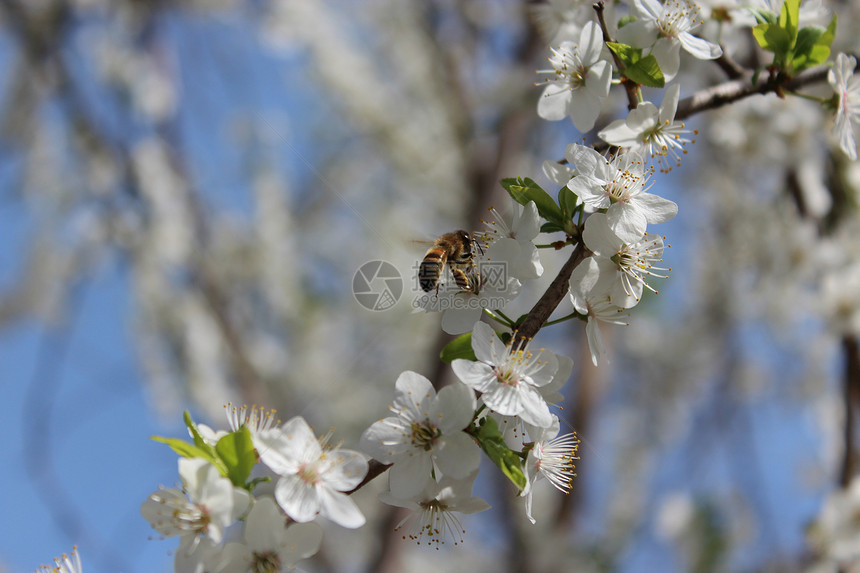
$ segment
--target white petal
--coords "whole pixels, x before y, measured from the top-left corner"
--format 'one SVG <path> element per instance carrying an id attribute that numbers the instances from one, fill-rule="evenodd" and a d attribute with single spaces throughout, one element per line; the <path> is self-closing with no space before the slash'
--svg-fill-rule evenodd
<path id="1" fill-rule="evenodd" d="M 574 269 L 570 279 L 570 294 L 575 310 L 581 314 L 588 314 L 587 296 L 599 279 L 599 269 L 595 257 L 589 256 Z"/>
<path id="2" fill-rule="evenodd" d="M 623 241 L 629 244 L 641 239 L 647 228 L 647 221 L 644 213 L 633 204 L 629 203 L 616 203 L 611 206 L 606 213 L 610 228 Z"/>
<path id="3" fill-rule="evenodd" d="M 459 479 L 467 476 L 479 468 L 481 456 L 480 449 L 472 438 L 464 432 L 457 432 L 445 437 L 442 446 L 435 452 L 437 464 L 443 475 Z"/>
<path id="4" fill-rule="evenodd" d="M 607 97 L 611 86 L 612 68 L 608 61 L 601 61 L 594 64 L 588 71 L 585 86 L 587 93 L 598 100 L 598 106 Z"/>
<path id="5" fill-rule="evenodd" d="M 309 486 L 302 480 L 296 476 L 284 476 L 279 479 L 275 487 L 275 497 L 282 509 L 294 520 L 301 523 L 312 521 L 320 510 L 320 503 L 316 488 Z"/>
<path id="6" fill-rule="evenodd" d="M 495 376 L 491 367 L 481 362 L 475 362 L 463 359 L 456 359 L 450 364 L 456 376 L 466 385 L 480 392 L 485 392 L 495 384 Z"/>
<path id="7" fill-rule="evenodd" d="M 570 167 L 551 160 L 545 160 L 542 164 L 542 170 L 545 176 L 553 183 L 560 187 L 566 185 L 575 172 Z"/>
<path id="8" fill-rule="evenodd" d="M 612 122 L 605 128 L 598 133 L 598 136 L 609 144 L 621 147 L 633 147 L 639 144 L 640 141 L 639 132 L 631 129 L 623 118 Z M 642 107 L 643 103 L 638 107 Z"/>
<path id="9" fill-rule="evenodd" d="M 592 317 L 589 316 L 586 327 L 586 333 L 593 365 L 598 366 L 600 358 L 605 354 L 605 348 L 603 342 L 602 335 L 600 331 L 598 321 Z"/>
<path id="10" fill-rule="evenodd" d="M 546 120 L 553 121 L 561 120 L 567 117 L 571 91 L 567 86 L 561 84 L 551 83 L 545 88 L 538 101 L 537 110 L 539 117 Z"/>
<path id="11" fill-rule="evenodd" d="M 245 522 L 244 537 L 248 546 L 255 550 L 264 550 L 271 549 L 277 546 L 286 532 L 284 517 L 275 500 L 269 497 L 260 497 L 254 505 Z"/>
<path id="12" fill-rule="evenodd" d="M 719 45 L 685 32 L 678 35 L 678 39 L 682 47 L 689 53 L 698 59 L 707 60 L 716 59 L 722 55 L 722 50 Z"/>
<path id="13" fill-rule="evenodd" d="M 603 34 L 596 22 L 590 20 L 583 28 L 581 32 L 579 44 L 580 56 L 584 64 L 588 66 L 600 60 L 600 57 L 603 45 Z"/>
<path id="14" fill-rule="evenodd" d="M 672 219 L 678 213 L 678 205 L 672 201 L 666 199 L 650 193 L 642 193 L 637 198 L 638 207 L 642 210 L 649 224 L 657 224 L 666 222 Z"/>
<path id="15" fill-rule="evenodd" d="M 366 521 L 364 516 L 355 503 L 349 496 L 336 492 L 324 489 L 320 489 L 319 496 L 321 507 L 320 514 L 334 522 L 344 527 L 351 529 L 355 529 L 364 525 Z"/>
<path id="16" fill-rule="evenodd" d="M 442 388 L 438 394 L 438 398 L 431 409 L 429 418 L 431 422 L 436 423 L 439 429 L 445 434 L 462 430 L 470 424 L 473 418 L 476 406 L 476 400 L 473 390 L 466 385 L 454 383 Z"/>
<path id="17" fill-rule="evenodd" d="M 404 410 L 412 413 L 416 419 L 420 418 L 430 409 L 433 402 L 436 397 L 436 393 L 430 381 L 425 377 L 415 372 L 405 371 L 399 375 L 395 384 L 396 390 L 396 395 L 393 406 L 395 411 Z"/>
<path id="18" fill-rule="evenodd" d="M 366 476 L 368 469 L 368 462 L 364 455 L 355 451 L 344 449 L 336 449 L 325 454 L 331 465 L 321 477 L 327 486 L 339 491 L 349 491 L 358 485 Z"/>
<path id="19" fill-rule="evenodd" d="M 653 44 L 658 37 L 656 28 L 653 23 L 645 20 L 638 20 L 629 23 L 622 28 L 618 30 L 616 41 L 622 43 L 638 48 L 643 49 L 647 48 Z"/>
<path id="20" fill-rule="evenodd" d="M 323 536 L 323 530 L 317 523 L 311 523 L 301 524 L 297 523 L 289 526 L 283 541 L 284 547 L 290 551 L 283 550 L 279 552 L 282 567 L 291 567 L 299 560 L 312 556 L 318 552 Z"/>
<path id="21" fill-rule="evenodd" d="M 602 257 L 610 257 L 616 254 L 623 245 L 623 242 L 614 234 L 609 225 L 606 215 L 601 213 L 593 213 L 586 221 L 583 233 L 583 239 L 587 247 L 595 253 Z"/>
<path id="22" fill-rule="evenodd" d="M 634 109 L 629 112 L 627 117 L 624 122 L 630 130 L 638 135 L 635 136 L 637 140 L 641 139 L 643 132 L 650 130 L 657 125 L 659 112 L 656 106 L 650 102 L 642 102 Z"/>
<path id="23" fill-rule="evenodd" d="M 605 158 L 592 148 L 578 144 L 573 143 L 568 145 L 565 152 L 565 156 L 571 166 L 576 168 L 578 175 L 574 180 L 583 174 L 593 174 L 598 168 L 598 166 L 606 162 Z"/>
<path id="24" fill-rule="evenodd" d="M 430 452 L 421 451 L 398 460 L 389 471 L 389 486 L 392 494 L 399 498 L 407 498 L 412 497 L 420 493 L 432 477 L 431 471 L 433 467 Z"/>
<path id="25" fill-rule="evenodd" d="M 587 88 L 577 90 L 571 93 L 571 97 L 568 106 L 568 112 L 576 127 L 580 131 L 584 133 L 592 129 L 596 120 L 600 113 L 602 106 L 602 100 L 592 96 Z"/>
<path id="26" fill-rule="evenodd" d="M 494 341 L 498 340 L 498 336 L 488 324 L 481 322 L 476 322 L 472 330 L 472 347 L 478 360 L 482 362 L 490 364 L 494 363 L 495 357 L 498 349 L 494 349 Z"/>
<path id="27" fill-rule="evenodd" d="M 660 123 L 672 122 L 675 116 L 679 99 L 680 89 L 680 84 L 672 84 L 666 91 L 660 107 L 658 119 Z"/>
<path id="28" fill-rule="evenodd" d="M 659 38 L 655 43 L 650 53 L 654 55 L 667 83 L 674 78 L 678 71 L 680 66 L 680 42 L 676 40 L 668 38 Z"/>
<path id="29" fill-rule="evenodd" d="M 659 19 L 664 9 L 658 0 L 634 0 L 634 6 L 642 17 L 647 20 L 655 20 Z"/>
<path id="30" fill-rule="evenodd" d="M 520 215 L 514 222 L 513 229 L 518 240 L 526 240 L 531 241 L 539 235 L 541 225 L 538 211 L 535 202 L 531 201 L 524 206 Z M 567 181 L 561 185 L 567 184 Z"/>
<path id="31" fill-rule="evenodd" d="M 542 387 L 551 383 L 558 369 L 558 361 L 556 355 L 551 352 L 547 351 L 540 354 L 540 365 L 528 372 L 529 383 L 536 387 Z"/>
<path id="32" fill-rule="evenodd" d="M 553 423 L 554 417 L 550 412 L 548 406 L 538 391 L 533 388 L 529 390 L 521 393 L 521 398 L 522 410 L 518 415 L 526 423 L 541 427 L 548 427 Z"/>
<path id="33" fill-rule="evenodd" d="M 468 307 L 469 299 L 467 298 L 475 296 L 469 293 L 459 294 L 455 298 L 459 297 L 466 308 L 452 308 L 444 310 L 442 316 L 441 327 L 443 331 L 449 334 L 462 334 L 471 330 L 474 324 L 479 321 L 482 313 L 482 309 Z"/>

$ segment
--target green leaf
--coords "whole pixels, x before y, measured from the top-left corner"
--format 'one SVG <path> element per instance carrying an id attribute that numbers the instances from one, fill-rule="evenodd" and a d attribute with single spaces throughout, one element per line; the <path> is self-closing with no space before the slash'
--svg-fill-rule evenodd
<path id="1" fill-rule="evenodd" d="M 563 226 L 562 213 L 558 206 L 549 194 L 545 191 L 535 182 L 528 178 L 506 178 L 501 181 L 502 186 L 507 190 L 514 200 L 523 205 L 527 205 L 530 201 L 534 201 L 540 215 L 545 219 L 556 223 Z"/>
<path id="2" fill-rule="evenodd" d="M 186 410 L 184 413 L 184 420 L 194 440 L 194 444 L 199 451 L 203 452 L 203 455 L 197 455 L 191 457 L 202 457 L 217 467 L 222 476 L 227 476 L 227 468 L 220 459 L 214 447 L 206 441 L 200 433 L 195 422 L 191 418 L 190 413 Z"/>
<path id="3" fill-rule="evenodd" d="M 755 18 L 758 24 L 767 23 L 776 24 L 779 16 L 770 11 L 765 9 L 758 9 L 748 8 L 748 10 Z"/>
<path id="4" fill-rule="evenodd" d="M 660 88 L 665 86 L 665 78 L 655 56 L 649 54 L 626 68 L 621 72 L 624 76 L 639 84 L 650 87 L 656 87 Z"/>
<path id="5" fill-rule="evenodd" d="M 544 233 L 548 233 L 564 231 L 562 227 L 555 223 L 551 222 L 547 222 L 541 226 L 540 231 Z"/>
<path id="6" fill-rule="evenodd" d="M 271 478 L 267 476 L 263 477 L 257 477 L 251 480 L 247 485 L 247 490 L 251 491 L 258 485 L 262 483 L 267 483 L 271 481 Z"/>
<path id="7" fill-rule="evenodd" d="M 459 336 L 447 344 L 442 350 L 440 354 L 440 359 L 446 363 L 450 363 L 455 359 L 464 359 L 472 361 L 477 361 L 477 357 L 474 353 L 471 342 L 472 333 L 470 332 Z"/>
<path id="8" fill-rule="evenodd" d="M 787 31 L 777 24 L 768 24 L 756 25 L 752 30 L 754 36 L 759 45 L 764 49 L 775 53 L 777 57 L 784 58 L 791 47 L 792 40 Z"/>
<path id="9" fill-rule="evenodd" d="M 473 435 L 490 460 L 496 465 L 509 480 L 521 490 L 526 486 L 527 481 L 522 468 L 523 462 L 519 454 L 508 448 L 500 431 L 494 419 L 488 417 L 483 419 L 482 423 Z"/>
<path id="10" fill-rule="evenodd" d="M 794 51 L 795 59 L 802 56 L 808 55 L 816 44 L 819 38 L 825 33 L 825 29 L 815 26 L 808 26 L 799 31 L 795 45 Z"/>
<path id="11" fill-rule="evenodd" d="M 612 42 L 607 42 L 606 45 L 619 59 L 625 67 L 632 65 L 641 59 L 642 49 L 633 47 L 622 43 Z"/>
<path id="12" fill-rule="evenodd" d="M 791 70 L 796 73 L 823 63 L 830 57 L 830 48 L 829 43 L 825 44 L 819 41 L 827 33 L 823 29 L 812 27 L 806 27 L 799 32 L 798 37 L 798 41 L 795 50 L 795 55 L 791 62 Z"/>
<path id="13" fill-rule="evenodd" d="M 210 453 L 190 443 L 180 439 L 174 438 L 167 438 L 159 436 L 151 436 L 150 439 L 157 442 L 166 444 L 175 452 L 182 457 L 189 458 L 202 458 L 214 463 L 216 462 Z"/>
<path id="14" fill-rule="evenodd" d="M 617 28 L 620 29 L 630 23 L 638 20 L 637 16 L 631 15 L 626 15 L 619 19 L 618 23 Z"/>
<path id="15" fill-rule="evenodd" d="M 782 7 L 778 21 L 779 27 L 783 29 L 789 38 L 789 49 L 793 46 L 798 34 L 799 8 L 801 0 L 786 0 Z"/>
<path id="16" fill-rule="evenodd" d="M 236 487 L 244 488 L 252 470 L 257 461 L 257 456 L 251 438 L 250 430 L 243 425 L 237 430 L 228 434 L 220 439 L 215 446 L 215 450 L 227 469 L 226 475 Z"/>
<path id="17" fill-rule="evenodd" d="M 578 200 L 577 195 L 566 186 L 560 189 L 558 195 L 558 201 L 565 219 L 571 219 L 576 211 Z"/>
<path id="18" fill-rule="evenodd" d="M 832 47 L 832 44 L 834 40 L 837 27 L 837 16 L 835 13 L 824 34 L 817 40 L 817 45 L 827 46 L 828 48 Z"/>
<path id="19" fill-rule="evenodd" d="M 187 409 L 184 413 L 184 420 L 194 440 L 195 445 L 199 448 L 204 449 L 210 449 L 214 455 L 214 450 L 211 445 L 208 444 L 199 431 L 196 424 L 191 417 Z"/>

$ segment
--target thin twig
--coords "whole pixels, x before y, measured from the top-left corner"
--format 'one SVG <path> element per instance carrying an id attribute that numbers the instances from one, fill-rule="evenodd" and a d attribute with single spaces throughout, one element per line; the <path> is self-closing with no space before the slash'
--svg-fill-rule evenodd
<path id="1" fill-rule="evenodd" d="M 746 72 L 743 78 L 717 85 L 700 91 L 680 101 L 675 119 L 684 119 L 701 112 L 717 108 L 754 95 L 772 93 L 779 93 L 783 90 L 795 90 L 805 86 L 826 80 L 828 70 L 828 66 L 821 66 L 806 71 L 792 78 L 788 79 L 778 75 L 761 80 L 754 83 L 752 73 Z"/>
<path id="2" fill-rule="evenodd" d="M 747 74 L 751 72 L 728 55 L 724 48 L 722 54 L 714 60 L 715 64 L 724 72 L 729 79 L 734 80 L 742 78 Z"/>
<path id="3" fill-rule="evenodd" d="M 569 282 L 571 274 L 581 261 L 592 253 L 580 242 L 573 251 L 570 257 L 546 291 L 530 311 L 516 332 L 513 345 L 517 345 L 534 337 L 557 307 L 569 290 Z"/>
<path id="4" fill-rule="evenodd" d="M 640 89 L 638 84 L 623 76 L 620 81 L 625 88 L 628 99 L 628 109 L 633 110 L 638 106 L 640 99 Z M 604 2 L 600 0 L 592 5 L 596 13 L 598 21 L 603 35 L 604 43 L 613 42 L 608 30 L 605 20 L 604 11 Z M 617 54 L 610 49 L 615 65 L 619 72 L 623 71 L 625 67 Z"/>
<path id="5" fill-rule="evenodd" d="M 842 338 L 842 346 L 844 355 L 845 365 L 843 384 L 845 418 L 844 423 L 844 450 L 839 479 L 839 483 L 843 488 L 847 487 L 856 473 L 856 468 L 854 430 L 854 408 L 860 396 L 860 347 L 855 336 L 847 335 Z"/>
<path id="6" fill-rule="evenodd" d="M 368 483 L 389 469 L 392 464 L 384 464 L 372 458 L 369 462 L 369 469 L 364 479 L 354 488 L 344 493 L 350 495 L 363 487 Z"/>

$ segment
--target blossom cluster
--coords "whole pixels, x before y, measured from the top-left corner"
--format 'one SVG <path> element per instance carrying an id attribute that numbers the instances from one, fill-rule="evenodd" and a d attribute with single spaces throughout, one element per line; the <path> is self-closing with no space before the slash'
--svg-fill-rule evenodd
<path id="1" fill-rule="evenodd" d="M 179 537 L 179 547 L 175 553 L 175 571 L 183 572 L 237 573 L 292 570 L 296 563 L 316 553 L 322 540 L 322 529 L 316 520 L 322 517 L 347 528 L 359 528 L 365 523 L 365 517 L 347 493 L 363 480 L 368 469 L 366 456 L 358 452 L 334 447 L 317 438 L 303 417 L 295 417 L 280 426 L 275 425 L 273 413 L 254 408 L 231 409 L 228 404 L 228 417 L 232 432 L 215 432 L 205 426 L 194 424 L 186 414 L 186 422 L 194 441 L 193 445 L 182 440 L 159 438 L 180 454 L 178 469 L 182 484 L 179 488 L 159 488 L 141 505 L 141 513 L 158 533 L 165 537 Z M 251 480 L 251 472 L 260 461 L 259 474 Z"/>
<path id="2" fill-rule="evenodd" d="M 524 499 L 526 517 L 534 524 L 533 497 L 535 483 L 542 478 L 566 494 L 572 488 L 579 441 L 576 432 L 561 432 L 568 423 L 555 412 L 574 365 L 573 359 L 536 346 L 532 335 L 554 322 L 570 319 L 582 320 L 594 367 L 607 355 L 599 323 L 625 324 L 647 290 L 657 294 L 653 279 L 669 277 L 663 258 L 666 241 L 650 227 L 675 218 L 679 205 L 655 192 L 659 178 L 678 166 L 695 133 L 677 118 L 682 87 L 677 82 L 682 51 L 702 61 L 723 58 L 723 47 L 704 36 L 704 12 L 693 0 L 630 0 L 627 13 L 607 27 L 602 7 L 584 23 L 578 6 L 541 15 L 553 38 L 545 84 L 537 102 L 537 115 L 552 122 L 569 118 L 582 133 L 596 128 L 600 145 L 568 144 L 563 159 L 544 162 L 544 175 L 558 188 L 557 199 L 529 178 L 507 179 L 501 182 L 514 201 L 509 219 L 495 211 L 485 230 L 468 234 L 467 256 L 442 268 L 439 284 L 415 301 L 424 311 L 441 311 L 441 330 L 459 336 L 442 351 L 442 359 L 449 363 L 455 380 L 440 388 L 419 373 L 405 370 L 396 380 L 390 415 L 371 424 L 360 437 L 360 452 L 332 446 L 298 416 L 278 426 L 272 416 L 252 407 L 230 415 L 231 432 L 216 432 L 187 420 L 193 443 L 161 438 L 181 456 L 178 469 L 182 487 L 158 489 L 142 504 L 141 513 L 163 537 L 179 537 L 175 570 L 215 572 L 282 571 L 317 552 L 322 540 L 321 518 L 350 529 L 362 527 L 366 518 L 348 494 L 364 484 L 372 460 L 387 468 L 387 489 L 378 498 L 384 503 L 410 510 L 407 538 L 438 547 L 451 539 L 455 545 L 463 541 L 460 516 L 489 509 L 488 502 L 472 494 L 483 454 L 509 478 Z M 522 294 L 524 284 L 543 276 L 540 248 L 573 249 L 565 294 L 575 311 L 523 334 L 534 311 L 515 320 L 505 314 L 507 305 Z M 836 109 L 835 131 L 840 147 L 851 160 L 857 159 L 853 127 L 860 122 L 860 84 L 853 75 L 856 60 L 841 53 L 827 78 L 836 95 L 824 103 Z M 770 43 L 773 37 L 797 28 L 798 1 L 786 0 L 779 15 L 760 10 L 752 36 L 795 74 L 816 63 L 823 50 L 789 53 Z M 626 116 L 599 126 L 613 83 L 624 84 L 632 102 Z M 641 86 L 665 88 L 660 105 L 642 99 Z M 549 245 L 535 244 L 540 234 L 562 234 Z M 812 47 L 829 42 L 824 31 L 817 29 Z M 830 521 L 845 520 L 832 508 Z"/>

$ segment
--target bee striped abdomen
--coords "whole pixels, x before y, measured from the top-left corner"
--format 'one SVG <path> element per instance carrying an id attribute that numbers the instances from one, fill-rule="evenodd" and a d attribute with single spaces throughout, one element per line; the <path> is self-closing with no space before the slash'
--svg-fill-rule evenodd
<path id="1" fill-rule="evenodd" d="M 428 250 L 419 267 L 419 284 L 423 291 L 428 292 L 437 288 L 447 256 L 447 254 L 443 249 L 433 248 Z"/>

